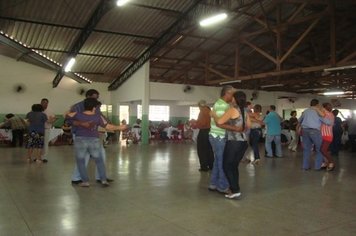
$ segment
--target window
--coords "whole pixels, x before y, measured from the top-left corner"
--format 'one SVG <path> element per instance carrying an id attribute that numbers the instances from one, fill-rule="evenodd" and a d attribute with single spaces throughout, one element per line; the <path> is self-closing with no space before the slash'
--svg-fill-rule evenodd
<path id="1" fill-rule="evenodd" d="M 126 121 L 128 125 L 129 123 L 129 106 L 127 105 L 120 105 L 120 109 L 119 107 L 120 111 L 119 110 L 120 123 L 124 118 Z"/>
<path id="2" fill-rule="evenodd" d="M 112 105 L 109 105 L 103 104 L 100 106 L 100 110 L 103 115 L 108 118 L 110 118 L 112 115 Z"/>
<path id="3" fill-rule="evenodd" d="M 339 114 L 338 117 L 340 117 L 343 121 L 349 118 L 351 118 L 351 116 L 352 110 L 346 109 L 337 109 L 339 110 Z"/>
<path id="4" fill-rule="evenodd" d="M 192 120 L 192 119 L 197 120 L 200 110 L 199 107 L 192 107 L 191 105 L 189 115 L 189 119 Z"/>
<path id="5" fill-rule="evenodd" d="M 164 120 L 165 121 L 169 121 L 170 116 L 169 115 L 169 106 L 150 105 L 149 108 L 149 120 L 152 121 L 160 121 Z M 142 119 L 142 107 L 141 105 L 137 105 L 137 118 Z"/>

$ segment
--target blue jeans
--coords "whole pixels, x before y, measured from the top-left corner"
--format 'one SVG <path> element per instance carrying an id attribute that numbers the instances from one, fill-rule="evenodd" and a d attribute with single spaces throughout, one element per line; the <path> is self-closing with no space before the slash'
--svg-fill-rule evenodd
<path id="1" fill-rule="evenodd" d="M 215 159 L 213 165 L 213 167 L 211 175 L 210 185 L 212 185 L 216 186 L 219 191 L 225 191 L 229 186 L 229 184 L 223 169 L 223 159 L 224 151 L 226 140 L 225 138 L 221 138 L 217 137 L 215 138 L 211 135 L 209 135 L 209 140 L 213 150 Z"/>
<path id="2" fill-rule="evenodd" d="M 272 157 L 273 157 L 272 146 L 272 141 L 276 142 L 275 143 L 276 149 L 276 156 L 278 157 L 282 157 L 281 139 L 281 135 L 268 135 L 267 133 L 265 141 L 265 146 L 267 154 L 267 156 Z"/>
<path id="3" fill-rule="evenodd" d="M 255 160 L 260 159 L 259 146 L 259 141 L 261 137 L 262 133 L 262 129 L 260 128 L 255 128 L 250 130 L 250 144 L 253 150 Z"/>
<path id="4" fill-rule="evenodd" d="M 94 159 L 96 164 L 99 176 L 99 179 L 103 181 L 107 179 L 105 167 L 104 162 L 102 156 L 102 152 L 103 146 L 99 138 L 91 137 L 75 137 L 74 144 L 76 160 L 76 169 L 79 173 L 80 178 L 75 180 L 81 180 L 86 183 L 89 179 L 87 173 L 87 169 L 86 167 L 91 156 Z M 75 172 L 72 176 L 74 177 Z"/>
<path id="5" fill-rule="evenodd" d="M 310 167 L 310 159 L 312 148 L 312 144 L 314 144 L 316 153 L 315 165 L 314 168 L 318 170 L 319 168 L 320 170 L 323 161 L 323 157 L 321 152 L 322 136 L 320 130 L 314 129 L 304 129 L 303 127 L 302 133 L 303 153 L 303 169 L 309 169 Z"/>

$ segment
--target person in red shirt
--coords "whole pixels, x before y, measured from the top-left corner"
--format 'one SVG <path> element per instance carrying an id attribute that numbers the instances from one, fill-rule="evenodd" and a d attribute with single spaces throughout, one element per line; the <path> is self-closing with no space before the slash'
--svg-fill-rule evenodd
<path id="1" fill-rule="evenodd" d="M 331 111 L 332 111 L 332 107 L 330 103 L 324 103 L 323 106 L 325 114 L 325 118 L 331 121 L 331 122 L 330 126 L 329 124 L 322 123 L 321 128 L 322 139 L 321 152 L 322 153 L 324 158 L 324 162 L 321 167 L 325 168 L 329 171 L 333 170 L 335 168 L 335 164 L 328 150 L 331 143 L 333 139 L 333 126 L 335 118 L 335 117 Z"/>

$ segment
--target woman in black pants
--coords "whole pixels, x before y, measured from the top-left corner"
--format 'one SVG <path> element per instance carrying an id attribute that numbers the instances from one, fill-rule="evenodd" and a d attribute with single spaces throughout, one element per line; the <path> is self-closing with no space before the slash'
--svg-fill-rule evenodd
<path id="1" fill-rule="evenodd" d="M 226 123 L 230 126 L 227 129 L 227 140 L 224 152 L 223 167 L 225 173 L 230 185 L 230 193 L 226 194 L 225 197 L 231 199 L 237 198 L 241 195 L 240 191 L 239 182 L 239 173 L 238 169 L 239 163 L 243 157 L 248 146 L 247 140 L 247 136 L 245 132 L 250 126 L 250 119 L 245 111 L 246 99 L 246 95 L 243 91 L 238 91 L 234 93 L 233 104 L 229 110 L 219 119 L 213 112 L 212 115 L 217 124 L 224 124 Z"/>

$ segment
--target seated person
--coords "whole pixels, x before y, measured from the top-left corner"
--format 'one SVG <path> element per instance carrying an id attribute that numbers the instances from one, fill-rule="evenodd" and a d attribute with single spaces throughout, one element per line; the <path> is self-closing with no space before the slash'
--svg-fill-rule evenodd
<path id="1" fill-rule="evenodd" d="M 134 137 L 134 143 L 136 143 L 140 140 L 141 136 L 141 119 L 137 119 L 135 124 L 133 125 L 132 130 Z"/>
<path id="2" fill-rule="evenodd" d="M 68 143 L 68 144 L 72 145 L 73 143 L 72 130 L 71 132 L 72 128 L 71 126 L 67 120 L 65 120 L 63 125 L 62 128 L 63 132 L 62 136 Z"/>

